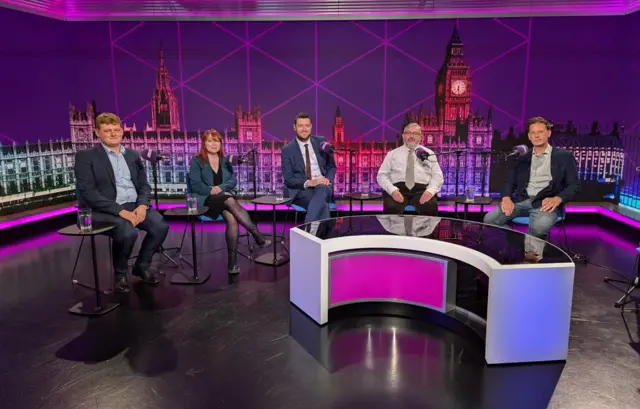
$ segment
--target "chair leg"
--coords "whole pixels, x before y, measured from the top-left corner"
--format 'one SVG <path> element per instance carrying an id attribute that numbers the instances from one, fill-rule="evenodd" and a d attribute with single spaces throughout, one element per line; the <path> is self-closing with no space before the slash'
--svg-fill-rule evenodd
<path id="1" fill-rule="evenodd" d="M 564 245 L 567 251 L 569 251 L 568 238 L 567 240 L 566 228 L 563 220 L 561 223 L 561 228 L 564 240 Z"/>

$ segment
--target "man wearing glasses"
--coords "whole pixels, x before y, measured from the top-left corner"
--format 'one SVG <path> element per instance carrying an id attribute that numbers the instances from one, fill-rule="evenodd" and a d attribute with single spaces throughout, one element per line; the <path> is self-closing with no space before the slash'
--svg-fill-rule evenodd
<path id="1" fill-rule="evenodd" d="M 517 159 L 509 168 L 505 182 L 501 192 L 501 204 L 484 216 L 484 222 L 504 227 L 512 219 L 518 217 L 529 217 L 529 226 L 528 233 L 533 236 L 544 239 L 559 217 L 564 211 L 563 207 L 566 202 L 571 200 L 579 193 L 580 187 L 575 159 L 571 152 L 563 149 L 553 148 L 548 142 L 551 135 L 551 123 L 541 117 L 533 117 L 527 123 L 528 137 L 532 144 L 533 150 Z"/>
<path id="2" fill-rule="evenodd" d="M 377 174 L 377 183 L 383 190 L 383 214 L 402 214 L 407 205 L 415 206 L 417 214 L 432 216 L 437 215 L 438 206 L 436 196 L 440 191 L 444 181 L 443 174 L 433 151 L 418 144 L 422 138 L 422 131 L 420 125 L 416 123 L 411 123 L 404 127 L 403 136 L 404 145 L 388 152 Z"/>

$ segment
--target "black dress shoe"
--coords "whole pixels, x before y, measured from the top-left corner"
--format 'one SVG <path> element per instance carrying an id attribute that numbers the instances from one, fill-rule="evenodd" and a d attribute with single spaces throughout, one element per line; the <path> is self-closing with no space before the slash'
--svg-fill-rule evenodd
<path id="1" fill-rule="evenodd" d="M 118 275 L 116 279 L 115 288 L 114 286 L 114 291 L 118 293 L 126 293 L 130 292 L 130 289 L 128 281 L 126 275 Z"/>
<path id="2" fill-rule="evenodd" d="M 135 269 L 132 271 L 132 275 L 140 278 L 142 283 L 154 285 L 159 284 L 159 281 L 157 277 L 152 273 L 148 271 L 136 270 Z"/>

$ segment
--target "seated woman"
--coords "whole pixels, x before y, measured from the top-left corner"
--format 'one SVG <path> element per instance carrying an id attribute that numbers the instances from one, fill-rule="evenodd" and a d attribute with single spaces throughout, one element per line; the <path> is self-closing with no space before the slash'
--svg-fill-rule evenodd
<path id="1" fill-rule="evenodd" d="M 196 195 L 199 206 L 207 206 L 209 210 L 205 215 L 215 221 L 221 214 L 226 224 L 226 239 L 228 251 L 228 274 L 238 274 L 240 270 L 237 265 L 237 250 L 239 238 L 239 224 L 243 226 L 253 237 L 258 245 L 262 247 L 270 243 L 257 229 L 246 210 L 241 206 L 231 192 L 238 184 L 231 164 L 224 156 L 224 150 L 222 144 L 222 138 L 219 132 L 215 130 L 208 130 L 203 134 L 200 153 L 191 159 L 189 175 L 192 193 Z"/>

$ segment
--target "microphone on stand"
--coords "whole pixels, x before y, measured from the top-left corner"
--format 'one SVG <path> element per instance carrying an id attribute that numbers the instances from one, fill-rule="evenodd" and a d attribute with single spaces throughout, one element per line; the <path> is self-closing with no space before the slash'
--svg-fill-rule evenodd
<path id="1" fill-rule="evenodd" d="M 525 145 L 518 145 L 514 147 L 510 153 L 506 155 L 506 159 L 507 158 L 514 156 L 519 157 L 527 154 L 529 150 L 529 148 Z"/>
<path id="2" fill-rule="evenodd" d="M 321 151 L 326 153 L 331 154 L 335 153 L 336 149 L 332 144 L 326 141 L 322 141 L 320 144 L 320 147 Z"/>
<path id="3" fill-rule="evenodd" d="M 252 152 L 257 152 L 257 148 L 254 148 L 242 154 L 232 154 L 227 157 L 228 161 L 234 166 L 249 162 L 250 160 L 249 154 L 254 153 Z"/>
<path id="4" fill-rule="evenodd" d="M 153 164 L 156 164 L 158 161 L 167 159 L 170 157 L 155 150 L 145 149 L 140 153 L 142 158 L 148 161 Z"/>
<path id="5" fill-rule="evenodd" d="M 422 147 L 418 147 L 415 151 L 415 153 L 419 160 L 424 161 L 434 154 L 432 154 L 428 152 Z"/>

